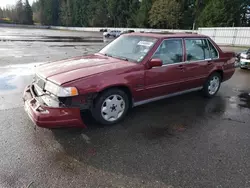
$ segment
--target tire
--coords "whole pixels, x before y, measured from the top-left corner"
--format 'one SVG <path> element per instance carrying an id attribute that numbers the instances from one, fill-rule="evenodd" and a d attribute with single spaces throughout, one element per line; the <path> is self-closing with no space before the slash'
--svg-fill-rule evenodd
<path id="1" fill-rule="evenodd" d="M 207 80 L 203 87 L 203 92 L 204 96 L 210 98 L 216 95 L 220 88 L 221 84 L 221 75 L 219 73 L 215 72 L 216 73 L 212 73 Z"/>
<path id="2" fill-rule="evenodd" d="M 98 96 L 94 102 L 94 106 L 92 110 L 92 114 L 96 121 L 97 121 L 102 124 L 107 125 L 112 125 L 117 123 L 121 121 L 126 115 L 128 111 L 129 107 L 129 100 L 127 95 L 124 91 L 117 89 L 110 89 L 106 91 L 105 91 Z"/>
<path id="3" fill-rule="evenodd" d="M 108 34 L 105 36 L 108 38 L 111 36 Z"/>
<path id="4" fill-rule="evenodd" d="M 242 67 L 239 68 L 245 70 L 248 68 Z"/>

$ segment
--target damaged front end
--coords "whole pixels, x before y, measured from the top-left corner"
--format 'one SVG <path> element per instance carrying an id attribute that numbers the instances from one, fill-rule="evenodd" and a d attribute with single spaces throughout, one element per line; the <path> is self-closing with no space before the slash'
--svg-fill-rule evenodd
<path id="1" fill-rule="evenodd" d="M 250 67 L 250 50 L 246 51 L 248 52 L 244 52 L 240 54 L 239 64 L 240 68 L 249 69 Z"/>
<path id="2" fill-rule="evenodd" d="M 41 127 L 49 128 L 66 127 L 81 127 L 85 128 L 86 127 L 82 120 L 81 115 L 81 110 L 88 109 L 90 104 L 88 104 L 83 96 L 79 96 L 77 90 L 70 90 L 69 88 L 65 88 L 58 86 L 54 85 L 43 79 L 37 76 L 36 76 L 33 83 L 24 90 L 23 99 L 25 103 L 25 109 L 29 116 L 35 124 Z M 59 96 L 55 95 L 57 91 Z"/>

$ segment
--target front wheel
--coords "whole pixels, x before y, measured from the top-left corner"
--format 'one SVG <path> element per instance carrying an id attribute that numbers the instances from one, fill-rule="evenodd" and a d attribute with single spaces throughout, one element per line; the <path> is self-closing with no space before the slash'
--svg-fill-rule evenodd
<path id="1" fill-rule="evenodd" d="M 128 97 L 124 91 L 117 89 L 111 89 L 102 93 L 95 101 L 94 108 L 93 106 L 92 113 L 94 118 L 99 122 L 103 124 L 110 125 L 114 124 L 118 122 L 124 118 L 129 108 L 129 101 Z"/>
<path id="2" fill-rule="evenodd" d="M 219 90 L 221 83 L 221 75 L 218 73 L 212 73 L 214 74 L 210 75 L 203 87 L 203 92 L 206 97 L 213 97 Z"/>

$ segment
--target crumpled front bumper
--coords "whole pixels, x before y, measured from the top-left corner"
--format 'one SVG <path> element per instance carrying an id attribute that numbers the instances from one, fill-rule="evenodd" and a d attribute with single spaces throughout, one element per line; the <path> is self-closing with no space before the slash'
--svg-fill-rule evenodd
<path id="1" fill-rule="evenodd" d="M 250 60 L 248 59 L 241 59 L 239 65 L 241 68 L 250 68 Z"/>
<path id="2" fill-rule="evenodd" d="M 86 126 L 83 122 L 80 114 L 80 110 L 79 108 L 61 107 L 50 107 L 42 104 L 38 101 L 34 91 L 33 89 L 34 85 L 31 85 L 27 87 L 26 88 L 23 95 L 24 105 L 24 107 L 30 118 L 37 126 L 45 128 L 76 127 L 86 128 Z"/>

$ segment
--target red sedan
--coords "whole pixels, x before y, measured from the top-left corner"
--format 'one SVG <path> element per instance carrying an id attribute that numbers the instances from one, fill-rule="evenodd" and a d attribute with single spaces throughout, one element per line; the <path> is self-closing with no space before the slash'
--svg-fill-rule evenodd
<path id="1" fill-rule="evenodd" d="M 202 90 L 205 96 L 209 97 L 213 97 L 218 91 L 222 82 L 231 78 L 235 71 L 234 63 L 235 59 L 235 54 L 231 52 L 223 52 L 209 37 L 196 34 L 170 34 L 166 35 L 149 33 L 134 33 L 130 34 L 124 34 L 109 44 L 96 54 L 44 64 L 38 67 L 34 82 L 25 89 L 24 94 L 25 108 L 30 117 L 38 126 L 47 128 L 81 126 L 79 127 L 86 127 L 81 117 L 81 111 L 90 110 L 96 120 L 103 124 L 113 124 L 118 122 L 124 118 L 129 108 L 162 99 L 198 90 Z"/>

